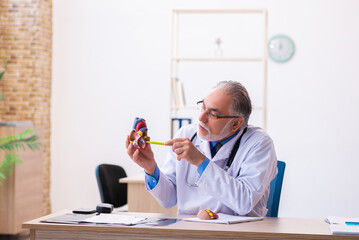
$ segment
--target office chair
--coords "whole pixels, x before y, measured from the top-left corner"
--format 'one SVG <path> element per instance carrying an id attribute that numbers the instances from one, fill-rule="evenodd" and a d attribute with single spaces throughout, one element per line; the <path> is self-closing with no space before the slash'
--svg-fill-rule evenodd
<path id="1" fill-rule="evenodd" d="M 113 204 L 115 208 L 123 206 L 127 204 L 127 183 L 119 183 L 119 179 L 122 178 L 127 177 L 125 170 L 121 166 L 108 164 L 101 164 L 95 168 L 96 175 L 97 181 L 100 194 L 102 203 L 108 203 Z"/>
<path id="2" fill-rule="evenodd" d="M 269 197 L 267 203 L 267 207 L 268 211 L 266 216 L 269 217 L 278 217 L 278 213 L 280 198 L 283 180 L 286 163 L 282 161 L 277 161 L 277 164 L 278 172 L 276 176 L 272 181 L 270 184 L 270 192 Z"/>

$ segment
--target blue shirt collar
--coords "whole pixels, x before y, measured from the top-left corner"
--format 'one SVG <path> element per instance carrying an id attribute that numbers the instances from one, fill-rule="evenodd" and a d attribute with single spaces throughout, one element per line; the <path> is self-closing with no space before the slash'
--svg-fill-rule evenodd
<path id="1" fill-rule="evenodd" d="M 239 130 L 236 132 L 231 136 L 219 142 L 223 145 L 222 146 L 236 136 L 240 130 Z M 211 150 L 217 143 L 217 141 L 209 141 L 210 145 Z"/>

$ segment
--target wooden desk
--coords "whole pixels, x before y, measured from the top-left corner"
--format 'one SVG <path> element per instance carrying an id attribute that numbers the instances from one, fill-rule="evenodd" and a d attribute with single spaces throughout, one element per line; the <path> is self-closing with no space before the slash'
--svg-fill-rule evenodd
<path id="1" fill-rule="evenodd" d="M 52 217 L 64 214 L 64 211 L 30 221 L 23 224 L 23 228 L 30 229 L 30 234 L 31 240 L 40 239 L 60 239 L 64 240 L 75 239 L 86 239 L 90 240 L 101 239 L 111 240 L 118 239 L 213 239 L 310 239 L 323 239 L 327 240 L 334 239 L 354 239 L 358 240 L 359 236 L 332 235 L 329 229 L 329 225 L 322 219 L 281 218 L 266 218 L 261 221 L 233 224 L 226 225 L 222 224 L 200 223 L 181 221 L 168 226 L 147 228 L 133 227 L 90 226 L 66 224 L 56 224 L 42 223 L 39 221 Z M 130 213 L 128 212 L 123 214 L 128 214 L 145 217 L 155 217 L 176 218 L 189 217 L 189 216 L 170 214 L 140 213 Z"/>
<path id="2" fill-rule="evenodd" d="M 160 213 L 177 213 L 177 206 L 170 209 L 166 209 L 161 206 L 157 201 L 145 188 L 145 183 L 144 176 L 138 176 L 134 177 L 121 178 L 119 181 L 121 183 L 128 183 L 128 196 L 127 194 L 128 202 L 128 212 L 137 212 Z"/>

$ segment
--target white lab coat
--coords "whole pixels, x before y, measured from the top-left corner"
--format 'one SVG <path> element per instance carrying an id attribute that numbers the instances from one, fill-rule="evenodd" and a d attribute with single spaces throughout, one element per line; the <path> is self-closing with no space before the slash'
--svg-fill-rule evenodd
<path id="1" fill-rule="evenodd" d="M 212 160 L 209 142 L 202 140 L 197 136 L 192 142 L 210 161 L 206 168 L 200 177 L 197 171 L 197 167 L 188 163 L 185 159 L 178 161 L 174 152 L 170 149 L 168 154 L 168 158 L 163 167 L 160 167 L 160 176 L 157 185 L 151 190 L 146 186 L 148 191 L 152 194 L 163 207 L 170 208 L 177 204 L 178 214 L 196 214 L 203 209 L 208 209 L 212 211 L 234 215 L 261 216 L 265 216 L 267 212 L 266 205 L 269 194 L 270 183 L 277 173 L 277 160 L 273 144 L 271 138 L 261 129 L 257 127 L 248 126 L 247 132 L 243 135 L 239 148 L 231 166 L 226 173 L 224 169 L 234 144 L 241 134 L 243 129 L 233 138 L 222 147 Z M 174 138 L 181 138 L 186 137 L 191 139 L 194 134 L 197 130 L 197 124 L 192 124 L 181 128 Z M 193 183 L 197 183 L 198 187 L 188 186 Z"/>

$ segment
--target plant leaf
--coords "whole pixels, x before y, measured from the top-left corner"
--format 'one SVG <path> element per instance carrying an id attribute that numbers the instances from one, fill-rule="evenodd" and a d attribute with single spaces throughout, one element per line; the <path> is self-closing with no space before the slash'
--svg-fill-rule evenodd
<path id="1" fill-rule="evenodd" d="M 0 138 L 0 149 L 5 150 L 3 151 L 10 150 L 8 151 L 19 150 L 25 150 L 25 146 L 34 151 L 39 149 L 41 145 L 42 144 L 38 142 L 38 138 L 39 139 L 37 135 L 32 135 L 29 137 L 25 138 L 26 135 L 31 134 L 34 132 L 32 129 L 28 129 L 19 134 L 11 136 Z"/>
<path id="2" fill-rule="evenodd" d="M 12 172 L 13 172 L 13 167 L 17 164 L 23 161 L 20 159 L 19 155 L 14 153 L 15 152 L 10 152 L 5 155 L 5 159 L 1 162 L 0 167 L 0 171 L 1 177 L 0 180 L 0 184 L 2 184 L 2 180 L 1 178 L 6 179 L 7 176 Z"/>
<path id="3" fill-rule="evenodd" d="M 5 159 L 2 161 L 0 161 L 0 186 L 3 180 L 5 180 L 8 175 L 13 171 L 14 166 L 22 161 L 18 154 L 15 154 L 14 150 L 25 150 L 27 146 L 32 151 L 36 150 L 40 148 L 41 144 L 38 140 L 38 136 L 35 134 L 33 129 L 28 129 L 18 134 L 1 138 L 0 139 L 0 149 L 6 151 L 11 151 L 5 154 Z"/>

